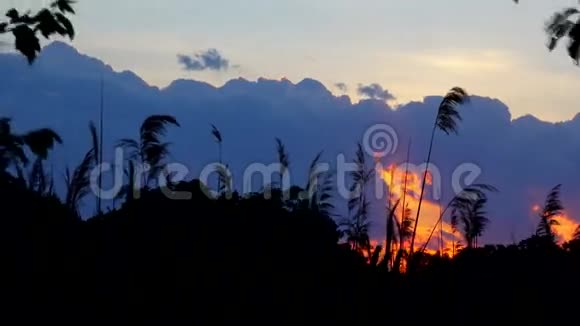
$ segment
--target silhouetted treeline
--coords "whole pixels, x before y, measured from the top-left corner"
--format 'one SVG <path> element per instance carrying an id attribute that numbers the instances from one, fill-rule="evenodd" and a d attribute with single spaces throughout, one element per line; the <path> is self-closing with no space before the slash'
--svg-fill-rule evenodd
<path id="1" fill-rule="evenodd" d="M 82 222 L 55 198 L 41 196 L 4 179 L 0 191 L 0 231 L 2 318 L 7 325 L 13 319 L 16 323 L 61 321 L 78 324 L 141 323 L 172 324 L 258 321 L 274 325 L 296 320 L 320 323 L 396 324 L 425 322 L 459 325 L 486 325 L 507 322 L 551 325 L 576 320 L 575 299 L 580 269 L 580 242 L 574 241 L 561 248 L 544 237 L 535 236 L 517 245 L 465 249 L 454 258 L 416 254 L 413 272 L 402 274 L 390 272 L 379 262 L 366 259 L 347 245 L 339 244 L 340 232 L 334 220 L 305 208 L 288 209 L 275 190 L 272 199 L 266 200 L 262 194 L 241 197 L 234 193 L 231 199 L 210 199 L 201 190 L 201 185 L 196 181 L 175 185 L 175 190 L 188 190 L 194 194 L 191 200 L 178 201 L 169 199 L 158 190 L 143 191 L 141 198 L 127 203 L 117 210 Z"/>
<path id="2" fill-rule="evenodd" d="M 292 160 L 281 139 L 275 139 L 280 178 L 261 192 L 240 194 L 233 188 L 223 165 L 217 168 L 218 193 L 208 197 L 208 186 L 198 181 L 178 181 L 165 168 L 170 145 L 163 139 L 167 127 L 181 127 L 173 116 L 155 115 L 144 120 L 136 139 L 123 139 L 119 144 L 130 153 L 124 165 L 123 187 L 109 213 L 102 212 L 99 196 L 91 196 L 91 173 L 103 160 L 103 150 L 96 126 L 89 124 L 91 146 L 76 168 L 65 171 L 66 194 L 57 195 L 52 177 L 44 168 L 50 150 L 63 140 L 50 128 L 17 133 L 12 130 L 9 119 L 0 118 L 0 295 L 3 301 L 0 317 L 8 324 L 18 323 L 131 324 L 211 324 L 255 321 L 272 324 L 298 320 L 302 322 L 362 324 L 387 323 L 441 323 L 451 325 L 486 325 L 507 322 L 551 325 L 574 319 L 576 281 L 580 266 L 580 231 L 576 239 L 559 247 L 553 228 L 563 210 L 559 184 L 548 193 L 543 209 L 539 210 L 539 222 L 536 234 L 516 245 L 479 247 L 478 240 L 489 223 L 484 207 L 487 201 L 486 192 L 498 190 L 486 184 L 471 185 L 453 198 L 439 216 L 440 221 L 449 215 L 454 231 L 464 238 L 465 250 L 453 243 L 453 254 L 428 254 L 427 243 L 413 247 L 417 223 L 403 197 L 389 202 L 386 208 L 386 250 L 371 244 L 369 203 L 365 189 L 375 172 L 366 160 L 361 143 L 355 155 L 356 169 L 350 172 L 352 196 L 347 199 L 348 216 L 338 216 L 334 210 L 332 173 L 315 171 L 322 152 L 315 157 L 309 167 L 308 180 L 303 186 L 281 187 Z M 433 128 L 431 140 L 437 130 L 452 131 L 461 119 L 456 107 L 467 100 L 467 92 L 455 87 L 442 100 Z M 97 215 L 83 221 L 79 208 L 86 198 L 96 198 Z M 218 146 L 219 160 L 222 165 L 222 135 L 214 125 L 210 131 Z M 167 191 L 191 193 L 191 199 L 178 200 L 167 195 Z M 136 174 L 137 166 L 151 166 L 147 174 Z M 154 183 L 165 175 L 166 185 Z"/>

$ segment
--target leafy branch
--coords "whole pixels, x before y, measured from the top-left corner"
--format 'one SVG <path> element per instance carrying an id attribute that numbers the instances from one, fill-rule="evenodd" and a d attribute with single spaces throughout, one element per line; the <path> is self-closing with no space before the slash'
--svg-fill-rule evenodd
<path id="1" fill-rule="evenodd" d="M 41 51 L 39 34 L 48 39 L 54 35 L 58 35 L 72 39 L 75 37 L 75 30 L 73 25 L 67 15 L 76 13 L 73 8 L 74 0 L 54 0 L 48 8 L 44 8 L 34 14 L 29 11 L 22 13 L 15 9 L 9 9 L 5 15 L 8 19 L 7 21 L 0 21 L 0 34 L 12 33 L 15 39 L 15 49 L 24 55 L 31 65 Z"/>

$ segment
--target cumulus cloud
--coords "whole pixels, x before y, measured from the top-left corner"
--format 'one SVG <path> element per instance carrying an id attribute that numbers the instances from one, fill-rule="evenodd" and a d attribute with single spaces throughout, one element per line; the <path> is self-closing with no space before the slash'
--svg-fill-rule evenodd
<path id="1" fill-rule="evenodd" d="M 429 145 L 430 132 L 441 96 L 432 96 L 391 109 L 386 103 L 374 101 L 350 102 L 347 98 L 334 96 L 320 84 L 312 80 L 295 84 L 288 81 L 261 79 L 254 81 L 235 79 L 220 87 L 192 80 L 179 80 L 162 90 L 149 86 L 135 78 L 129 78 L 124 74 L 106 70 L 108 83 L 107 101 L 107 131 L 104 142 L 109 154 L 105 159 L 113 161 L 113 145 L 121 138 L 134 137 L 142 120 L 148 115 L 162 113 L 175 115 L 184 128 L 173 128 L 168 135 L 173 160 L 190 167 L 190 177 L 197 177 L 205 165 L 216 161 L 215 145 L 211 139 L 208 125 L 215 124 L 227 140 L 224 155 L 232 171 L 236 188 L 242 188 L 244 168 L 255 162 L 268 164 L 276 161 L 274 137 L 282 138 L 293 159 L 289 174 L 293 183 L 302 184 L 307 180 L 308 167 L 312 159 L 320 150 L 324 149 L 323 161 L 336 165 L 338 155 L 343 154 L 349 163 L 353 159 L 357 142 L 362 141 L 369 128 L 377 124 L 387 124 L 395 130 L 398 145 L 392 154 L 382 159 L 384 165 L 406 162 L 408 145 L 411 141 L 410 161 L 418 166 L 424 162 Z M 513 120 L 507 106 L 498 100 L 474 95 L 469 104 L 459 108 L 462 117 L 457 136 L 437 132 L 431 162 L 441 173 L 443 205 L 453 196 L 452 177 L 455 170 L 466 163 L 477 165 L 482 171 L 474 182 L 492 184 L 501 191 L 490 196 L 487 212 L 491 222 L 482 242 L 509 242 L 530 236 L 540 219 L 531 209 L 536 204 L 542 205 L 548 190 L 562 182 L 562 199 L 569 215 L 580 222 L 580 183 L 575 182 L 580 161 L 580 152 L 574 150 L 580 147 L 580 115 L 568 121 L 553 123 L 541 121 L 530 115 Z M 4 81 L 11 85 L 11 92 L 0 92 L 0 105 L 3 115 L 11 116 L 18 130 L 28 130 L 41 127 L 53 127 L 65 140 L 66 145 L 56 148 L 53 159 L 55 168 L 76 163 L 90 145 L 88 138 L 77 137 L 87 133 L 85 121 L 93 120 L 97 110 L 77 110 L 79 101 L 98 95 L 98 82 L 85 83 L 86 71 L 103 71 L 105 66 L 94 67 L 100 61 L 80 60 L 72 68 L 45 69 L 29 77 L 55 81 L 50 90 L 60 96 L 48 96 L 45 83 L 35 83 L 21 77 L 29 68 L 26 63 L 7 55 L 0 55 L 0 69 L 5 72 Z M 374 199 L 371 208 L 373 219 L 372 236 L 377 239 L 383 238 L 385 198 Z M 346 215 L 349 211 L 338 202 L 336 214 Z M 45 55 L 59 57 L 62 53 L 48 51 Z M 80 123 L 66 123 L 63 116 Z M 394 97 L 382 90 L 382 98 Z M 432 199 L 432 191 L 429 187 L 426 198 Z M 71 50 L 70 58 L 81 55 Z M 45 64 L 61 61 L 48 59 Z M 66 69 L 72 73 L 63 74 Z"/>
<path id="2" fill-rule="evenodd" d="M 230 66 L 229 60 L 222 56 L 217 49 L 212 48 L 205 51 L 198 52 L 192 56 L 181 54 L 177 54 L 178 63 L 182 66 L 184 70 L 191 71 L 200 71 L 211 70 L 213 71 L 228 70 Z"/>
<path id="3" fill-rule="evenodd" d="M 369 85 L 365 85 L 359 84 L 357 91 L 359 95 L 372 99 L 380 100 L 384 101 L 393 100 L 396 98 L 388 91 L 378 84 L 374 83 Z"/>

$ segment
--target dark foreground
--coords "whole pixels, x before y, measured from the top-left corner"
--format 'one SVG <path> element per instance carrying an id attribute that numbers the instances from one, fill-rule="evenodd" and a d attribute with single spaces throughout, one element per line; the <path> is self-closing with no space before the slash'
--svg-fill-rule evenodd
<path id="1" fill-rule="evenodd" d="M 572 242 L 561 248 L 536 238 L 508 247 L 494 246 L 464 251 L 453 260 L 432 256 L 419 257 L 414 272 L 406 275 L 390 273 L 380 266 L 374 266 L 345 246 L 338 244 L 339 236 L 336 224 L 330 219 L 308 209 L 287 210 L 276 200 L 267 201 L 260 197 L 213 201 L 198 193 L 189 201 L 171 201 L 153 193 L 144 194 L 142 199 L 125 205 L 122 209 L 84 222 L 75 217 L 56 199 L 35 194 L 3 183 L 0 193 L 0 251 L 2 266 L 0 273 L 1 318 L 4 325 L 56 322 L 79 325 L 135 324 L 142 323 L 163 325 L 186 324 L 212 324 L 253 321 L 262 324 L 283 324 L 294 321 L 330 324 L 403 324 L 482 325 L 510 324 L 553 325 L 579 322 L 580 245 Z M 180 185 L 195 190 L 199 186 L 193 183 Z"/>

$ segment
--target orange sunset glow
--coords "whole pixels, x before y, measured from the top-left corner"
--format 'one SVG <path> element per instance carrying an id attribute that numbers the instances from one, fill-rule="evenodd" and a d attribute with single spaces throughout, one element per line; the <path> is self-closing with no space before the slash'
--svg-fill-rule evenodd
<path id="1" fill-rule="evenodd" d="M 436 225 L 446 203 L 435 202 L 430 196 L 433 186 L 432 177 L 428 172 L 425 190 L 415 242 L 415 249 L 420 248 L 424 245 L 432 231 L 433 235 L 425 252 L 433 254 L 442 249 L 444 253 L 452 254 L 453 250 L 453 244 L 463 240 L 460 234 L 453 232 L 451 224 L 444 219 L 442 224 Z M 387 194 L 392 206 L 397 200 L 401 200 L 398 207 L 396 217 L 400 221 L 404 209 L 403 202 L 411 211 L 411 217 L 415 220 L 422 183 L 422 176 L 414 171 L 406 171 L 404 166 L 389 165 L 389 167 L 380 169 L 378 172 L 390 191 Z M 572 240 L 576 231 L 580 224 L 566 212 L 554 218 L 559 224 L 553 226 L 553 230 L 560 244 Z M 373 240 L 370 245 L 374 246 L 381 245 L 385 248 L 385 240 Z M 538 214 L 542 211 L 542 206 L 536 204 L 532 206 L 532 211 Z M 539 222 L 539 217 L 535 217 L 532 223 Z M 409 247 L 409 239 L 404 244 Z M 434 226 L 436 229 L 433 233 Z M 405 181 L 406 172 L 407 176 Z"/>
<path id="2" fill-rule="evenodd" d="M 553 218 L 557 221 L 557 224 L 552 227 L 554 233 L 557 237 L 558 242 L 561 244 L 568 241 L 572 240 L 577 229 L 580 225 L 574 218 L 570 216 L 568 212 L 565 211 L 560 215 Z M 539 204 L 532 205 L 532 211 L 538 214 L 537 216 L 532 217 L 532 222 L 538 223 L 540 218 L 539 215 L 542 212 L 542 208 Z"/>
<path id="3" fill-rule="evenodd" d="M 387 168 L 379 171 L 382 178 L 389 188 L 389 196 L 391 203 L 395 203 L 397 200 L 401 199 L 397 212 L 397 219 L 401 218 L 404 208 L 403 204 L 411 210 L 411 215 L 414 220 L 416 215 L 422 183 L 422 176 L 414 172 L 406 170 L 404 166 L 391 165 Z M 421 209 L 419 223 L 417 227 L 416 241 L 416 248 L 423 246 L 436 224 L 443 209 L 440 203 L 434 201 L 429 198 L 430 188 L 433 186 L 432 177 L 428 172 L 426 180 L 425 192 Z M 443 221 L 442 227 L 443 235 L 443 249 L 453 248 L 454 237 L 451 225 L 447 222 Z M 426 251 L 432 253 L 440 249 L 441 234 L 440 225 L 438 225 L 436 230 L 433 234 Z M 455 235 L 455 241 L 459 240 L 459 235 Z M 407 177 L 405 181 L 405 173 L 407 173 Z"/>
<path id="4" fill-rule="evenodd" d="M 554 231 L 558 238 L 561 243 L 571 241 L 574 237 L 575 232 L 579 225 L 579 223 L 565 213 L 555 218 L 559 225 L 554 226 Z"/>

